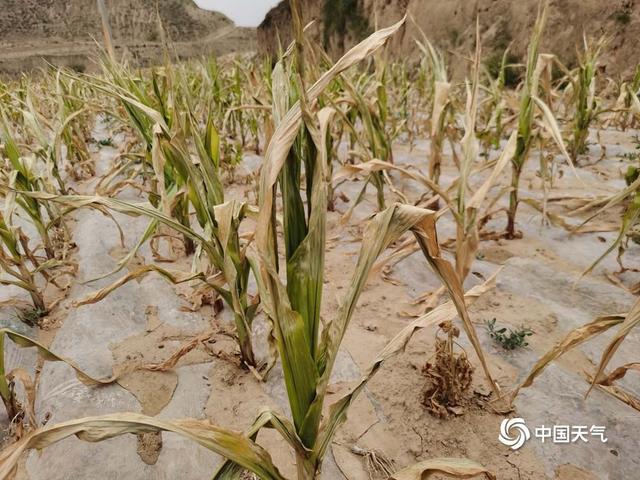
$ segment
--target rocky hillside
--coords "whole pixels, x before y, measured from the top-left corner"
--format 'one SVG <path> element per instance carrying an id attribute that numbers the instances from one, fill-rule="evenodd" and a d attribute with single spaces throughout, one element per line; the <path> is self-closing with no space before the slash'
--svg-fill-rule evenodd
<path id="1" fill-rule="evenodd" d="M 371 31 L 375 25 L 386 26 L 401 18 L 405 12 L 410 12 L 417 24 L 438 47 L 450 51 L 455 73 L 461 71 L 461 57 L 472 50 L 476 15 L 480 16 L 481 29 L 486 58 L 499 55 L 511 43 L 513 53 L 521 59 L 526 51 L 528 40 L 536 15 L 539 0 L 301 0 L 307 21 L 317 20 L 310 32 L 316 41 L 322 42 L 333 55 L 338 54 Z M 640 0 L 551 0 L 550 13 L 542 49 L 556 54 L 569 65 L 575 64 L 576 48 L 581 44 L 584 31 L 589 37 L 598 38 L 603 35 L 610 37 L 603 63 L 610 75 L 629 73 L 640 61 L 640 52 L 637 41 L 640 36 Z M 290 13 L 287 0 L 270 12 L 258 31 L 259 44 L 263 46 L 276 46 L 278 37 L 283 43 L 290 40 Z M 409 20 L 406 27 L 391 40 L 391 52 L 404 57 L 417 56 L 414 39 L 419 36 L 419 29 Z"/>
<path id="2" fill-rule="evenodd" d="M 3 0 L 0 12 L 0 71 L 15 72 L 36 67 L 44 64 L 43 59 L 52 63 L 69 65 L 81 69 L 91 67 L 91 57 L 95 56 L 95 44 L 93 39 L 102 40 L 101 20 L 95 0 Z M 116 49 L 121 52 L 126 50 L 143 65 L 161 57 L 161 47 L 158 17 L 180 56 L 191 56 L 211 53 L 221 54 L 233 51 L 243 51 L 255 48 L 255 30 L 235 27 L 231 20 L 219 13 L 202 10 L 191 0 L 107 0 Z"/>

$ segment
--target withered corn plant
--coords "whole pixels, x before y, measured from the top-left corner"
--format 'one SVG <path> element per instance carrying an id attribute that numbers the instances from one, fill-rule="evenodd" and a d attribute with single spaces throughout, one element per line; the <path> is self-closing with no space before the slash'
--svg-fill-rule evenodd
<path id="1" fill-rule="evenodd" d="M 88 147 L 87 140 L 90 136 L 88 126 L 93 118 L 89 113 L 89 108 L 85 106 L 86 93 L 81 82 L 64 76 L 61 70 L 57 70 L 55 77 L 58 122 L 60 125 L 60 134 L 66 147 L 66 160 L 69 165 L 68 169 L 73 178 L 77 180 L 95 175 L 95 168 Z"/>
<path id="2" fill-rule="evenodd" d="M 510 136 L 497 160 L 480 163 L 479 136 L 477 125 L 478 112 L 480 104 L 480 71 L 481 49 L 479 35 L 476 35 L 476 48 L 471 71 L 471 81 L 466 81 L 466 101 L 463 119 L 463 137 L 461 141 L 461 157 L 458 163 L 459 175 L 448 187 L 440 186 L 428 179 L 403 168 L 387 164 L 369 162 L 370 167 L 399 171 L 410 178 L 419 182 L 439 196 L 447 204 L 442 214 L 448 210 L 452 215 L 456 226 L 455 249 L 456 271 L 460 279 L 464 282 L 470 271 L 479 245 L 481 230 L 493 213 L 492 209 L 504 194 L 506 190 L 500 189 L 494 197 L 486 201 L 490 192 L 499 182 L 502 173 L 514 156 L 516 147 L 516 131 Z M 490 170 L 489 174 L 474 192 L 470 186 L 472 179 L 486 170 Z M 409 249 L 404 244 L 394 254 L 394 263 L 412 253 L 416 249 Z M 441 288 L 432 298 L 436 299 L 445 290 Z"/>
<path id="3" fill-rule="evenodd" d="M 47 313 L 48 309 L 44 296 L 44 290 L 47 283 L 51 283 L 61 289 L 66 288 L 57 281 L 60 276 L 74 273 L 74 266 L 68 257 L 69 242 L 66 228 L 57 209 L 29 195 L 37 191 L 57 191 L 51 172 L 53 168 L 50 163 L 43 164 L 37 155 L 21 156 L 18 146 L 11 132 L 6 115 L 1 111 L 0 126 L 0 136 L 3 142 L 3 148 L 1 154 L 3 164 L 0 169 L 0 197 L 3 201 L 3 210 L 0 214 L 0 269 L 6 276 L 0 279 L 0 284 L 16 286 L 26 291 L 32 300 L 34 311 L 39 317 Z M 32 234 L 30 226 L 34 230 L 33 239 L 28 236 Z"/>
<path id="4" fill-rule="evenodd" d="M 295 451 L 298 480 L 320 479 L 323 459 L 337 429 L 344 420 L 351 404 L 387 359 L 402 351 L 416 330 L 460 315 L 465 323 L 470 323 L 461 283 L 452 266 L 441 257 L 436 232 L 434 212 L 411 206 L 397 204 L 377 214 L 370 222 L 365 232 L 353 278 L 337 312 L 322 328 L 319 315 L 321 310 L 327 209 L 327 137 L 334 110 L 315 106 L 317 101 L 335 77 L 371 54 L 401 27 L 401 23 L 379 31 L 352 49 L 310 86 L 301 90 L 302 94 L 279 121 L 266 153 L 260 179 L 260 208 L 257 220 L 256 243 L 252 258 L 257 270 L 258 285 L 264 310 L 272 322 L 276 345 L 282 364 L 292 420 L 274 411 L 264 409 L 248 432 L 240 434 L 204 421 L 188 420 L 167 421 L 136 414 L 118 414 L 82 419 L 44 427 L 28 434 L 0 454 L 0 477 L 4 477 L 13 469 L 23 452 L 32 448 L 41 448 L 72 435 L 91 441 L 98 441 L 127 433 L 167 431 L 182 435 L 227 458 L 214 476 L 215 480 L 238 479 L 247 469 L 263 480 L 285 480 L 265 448 L 256 442 L 258 433 L 262 428 L 274 428 Z M 448 290 L 453 299 L 402 330 L 380 354 L 362 380 L 345 396 L 325 410 L 326 396 L 331 376 L 343 338 L 375 260 L 386 247 L 408 231 L 412 231 L 427 260 Z M 482 466 L 468 460 L 440 459 L 415 465 L 392 475 L 397 480 L 415 479 L 434 470 L 463 478 L 484 473 L 492 477 Z M 286 165 L 292 162 L 291 150 L 300 135 L 311 139 L 315 148 L 306 150 L 303 157 L 294 157 L 300 164 L 288 168 L 304 169 L 308 187 L 306 205 L 300 205 L 300 191 L 294 191 L 280 180 Z M 284 208 L 292 203 L 297 223 L 283 222 L 283 235 L 290 248 L 285 254 L 286 271 L 282 276 L 277 272 L 281 262 L 276 243 L 278 224 L 275 213 L 277 188 L 280 183 Z M 491 286 L 482 285 L 467 293 L 470 301 Z"/>
<path id="5" fill-rule="evenodd" d="M 508 220 L 506 230 L 506 238 L 516 238 L 516 217 L 519 201 L 519 188 L 520 178 L 532 144 L 534 123 L 535 104 L 533 97 L 537 96 L 539 79 L 538 62 L 540 42 L 547 18 L 548 0 L 543 5 L 541 4 L 528 50 L 525 79 L 522 89 L 518 115 L 518 128 L 516 152 L 512 160 L 512 166 L 511 189 L 509 197 L 509 204 L 507 214 Z"/>
<path id="6" fill-rule="evenodd" d="M 448 206 L 453 213 L 457 228 L 455 256 L 457 273 L 462 282 L 468 276 L 477 252 L 480 239 L 480 230 L 486 221 L 485 216 L 490 214 L 491 206 L 497 202 L 500 194 L 492 201 L 488 205 L 484 205 L 486 197 L 499 179 L 502 172 L 508 163 L 513 160 L 516 151 L 517 139 L 515 132 L 511 136 L 490 174 L 472 196 L 469 191 L 469 181 L 473 171 L 479 159 L 479 144 L 477 132 L 477 120 L 479 103 L 481 47 L 480 41 L 479 26 L 477 26 L 475 55 L 473 60 L 471 85 L 467 81 L 466 90 L 467 98 L 464 119 L 464 135 L 462 139 L 462 156 L 460 164 L 460 174 L 457 180 L 457 194 L 454 205 L 451 201 Z"/>
<path id="7" fill-rule="evenodd" d="M 343 115 L 343 121 L 348 124 L 348 129 L 354 137 L 360 148 L 356 153 L 365 161 L 376 159 L 386 162 L 393 163 L 391 146 L 393 138 L 386 130 L 388 115 L 388 105 L 386 101 L 386 90 L 384 65 L 382 72 L 372 76 L 361 74 L 354 85 L 345 76 L 337 82 L 344 88 L 345 96 L 338 103 L 342 105 L 348 105 L 348 110 Z M 358 199 L 362 198 L 369 183 L 373 184 L 377 193 L 376 199 L 378 209 L 382 211 L 385 207 L 385 198 L 384 193 L 385 179 L 382 172 L 372 172 L 368 177 Z M 359 125 L 362 130 L 357 130 Z M 353 207 L 359 202 L 355 202 Z"/>
<path id="8" fill-rule="evenodd" d="M 93 87 L 111 96 L 121 103 L 132 126 L 143 143 L 146 172 L 156 174 L 151 183 L 150 202 L 154 207 L 159 207 L 161 199 L 166 199 L 167 194 L 172 197 L 171 202 L 165 202 L 162 208 L 170 208 L 163 213 L 175 219 L 187 228 L 191 228 L 191 220 L 189 216 L 189 202 L 187 193 L 180 188 L 178 176 L 173 163 L 167 162 L 159 173 L 152 157 L 155 140 L 154 129 L 157 124 L 168 136 L 174 128 L 179 129 L 180 111 L 185 107 L 179 100 L 181 93 L 175 85 L 174 72 L 168 63 L 162 71 L 152 71 L 151 85 L 146 85 L 130 72 L 127 66 L 105 59 L 102 67 L 107 75 L 105 79 L 93 79 Z M 186 255 L 194 254 L 195 249 L 193 239 L 186 235 L 182 235 Z"/>
<path id="9" fill-rule="evenodd" d="M 447 66 L 443 54 L 436 49 L 422 32 L 423 41 L 417 43 L 424 56 L 424 61 L 427 66 L 430 77 L 432 96 L 432 108 L 430 122 L 430 155 L 428 167 L 429 177 L 435 184 L 439 184 L 444 143 L 452 103 L 450 97 L 452 85 L 448 77 Z"/>
<path id="10" fill-rule="evenodd" d="M 599 57 L 605 42 L 602 38 L 595 44 L 589 44 L 584 37 L 584 50 L 578 56 L 579 65 L 572 81 L 575 106 L 575 118 L 573 126 L 572 140 L 569 144 L 571 157 L 575 161 L 580 154 L 584 154 L 587 150 L 587 141 L 589 134 L 589 128 L 599 113 L 599 108 L 596 95 L 596 75 Z"/>
<path id="11" fill-rule="evenodd" d="M 516 229 L 516 216 L 520 200 L 519 195 L 520 179 L 534 141 L 543 139 L 542 130 L 546 131 L 573 170 L 574 175 L 578 177 L 572 160 L 565 146 L 560 129 L 553 113 L 547 104 L 538 96 L 542 77 L 548 80 L 554 56 L 539 53 L 539 48 L 542 35 L 546 22 L 549 2 L 546 0 L 541 3 L 531 39 L 529 44 L 525 77 L 520 95 L 520 101 L 517 122 L 517 141 L 515 154 L 512 160 L 511 186 L 507 214 L 506 238 L 513 239 L 521 235 Z M 544 81 L 545 86 L 550 88 L 550 82 Z"/>
<path id="12" fill-rule="evenodd" d="M 17 142 L 11 132 L 6 116 L 3 111 L 0 135 L 4 146 L 2 155 L 8 162 L 6 166 L 0 173 L 3 178 L 5 187 L 10 187 L 23 192 L 32 191 L 48 190 L 46 173 L 42 173 L 43 166 L 38 164 L 37 160 L 33 157 L 29 158 L 21 155 Z M 55 257 L 54 246 L 47 227 L 47 206 L 30 197 L 20 194 L 11 194 L 7 191 L 3 191 L 4 195 L 10 195 L 6 202 L 14 202 L 28 217 L 33 224 L 41 238 L 43 249 L 50 260 Z M 13 209 L 12 203 L 9 203 L 10 207 L 5 207 L 5 212 L 11 213 Z M 11 223 L 11 218 L 6 219 Z"/>
<path id="13" fill-rule="evenodd" d="M 636 127 L 640 118 L 640 64 L 635 69 L 634 73 L 631 79 L 627 81 L 621 81 L 618 85 L 618 96 L 612 112 L 609 116 L 609 122 L 613 122 L 624 131 L 628 128 L 632 128 Z"/>
<path id="14" fill-rule="evenodd" d="M 24 98 L 20 98 L 20 106 L 21 124 L 26 136 L 29 137 L 30 149 L 33 153 L 45 166 L 46 175 L 51 186 L 49 190 L 64 193 L 68 190 L 63 176 L 64 157 L 62 148 L 64 141 L 63 135 L 70 121 L 76 116 L 63 114 L 59 116 L 55 114 L 53 105 L 48 105 L 34 93 L 33 85 L 27 85 L 24 91 Z"/>
<path id="15" fill-rule="evenodd" d="M 418 90 L 413 88 L 413 81 L 415 81 L 415 73 L 410 74 L 411 69 L 407 66 L 406 62 L 390 62 L 387 66 L 386 75 L 383 77 L 385 81 L 385 89 L 389 91 L 386 109 L 390 124 L 392 138 L 399 138 L 404 134 L 410 146 L 413 146 L 416 136 L 418 132 L 416 122 L 417 118 L 417 109 L 416 104 L 420 102 L 416 94 Z"/>
<path id="16" fill-rule="evenodd" d="M 174 284 L 198 280 L 218 293 L 233 314 L 243 364 L 251 368 L 258 367 L 253 351 L 251 340 L 251 325 L 257 311 L 258 299 L 247 292 L 251 267 L 245 252 L 247 245 L 241 241 L 239 230 L 241 222 L 249 211 L 245 203 L 233 200 L 225 202 L 224 195 L 218 174 L 219 149 L 217 132 L 210 121 L 198 132 L 193 125 L 186 125 L 170 136 L 158 124 L 153 134 L 152 155 L 153 168 L 157 179 L 162 185 L 167 168 L 171 169 L 176 187 L 161 188 L 157 208 L 147 203 L 135 203 L 99 196 L 69 196 L 34 194 L 34 197 L 76 208 L 87 207 L 112 210 L 131 216 L 142 216 L 148 218 L 150 222 L 142 237 L 128 255 L 120 261 L 117 269 L 107 275 L 120 271 L 130 262 L 142 244 L 151 238 L 160 224 L 186 237 L 194 244 L 196 260 L 203 259 L 204 265 L 195 260 L 191 272 L 177 272 L 150 265 L 136 269 L 117 281 L 80 301 L 78 305 L 98 302 L 123 284 L 152 272 L 156 272 Z M 190 228 L 171 216 L 174 197 L 176 190 L 185 191 L 188 208 L 193 209 L 199 228 Z M 199 161 L 193 162 L 184 135 L 185 129 L 194 132 L 194 141 Z"/>
<path id="17" fill-rule="evenodd" d="M 35 311 L 42 315 L 47 312 L 43 291 L 37 281 L 39 264 L 33 265 L 29 258 L 34 256 L 28 245 L 28 239 L 19 228 L 10 226 L 5 220 L 4 215 L 0 212 L 0 272 L 9 278 L 0 278 L 0 285 L 14 285 L 26 291 L 31 298 Z"/>
<path id="18" fill-rule="evenodd" d="M 505 111 L 506 107 L 505 92 L 506 73 L 509 66 L 509 48 L 503 54 L 499 69 L 495 78 L 491 76 L 491 73 L 485 69 L 485 73 L 488 85 L 481 87 L 485 90 L 487 94 L 485 99 L 482 103 L 485 120 L 485 124 L 484 129 L 479 133 L 485 147 L 499 148 L 505 127 Z"/>

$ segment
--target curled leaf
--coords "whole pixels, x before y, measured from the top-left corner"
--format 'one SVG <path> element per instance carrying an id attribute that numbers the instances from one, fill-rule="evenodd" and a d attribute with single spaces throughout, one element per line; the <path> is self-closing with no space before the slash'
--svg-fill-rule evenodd
<path id="1" fill-rule="evenodd" d="M 123 413 L 94 417 L 89 417 L 44 427 L 29 434 L 0 452 L 0 478 L 8 478 L 24 452 L 31 449 L 42 449 L 52 444 L 74 435 L 82 440 L 90 442 L 98 442 L 126 434 L 133 434 L 168 431 L 189 439 L 255 473 L 263 480 L 285 480 L 273 464 L 270 456 L 264 449 L 242 434 L 218 427 L 206 421 L 188 420 L 165 421 L 142 415 L 130 413 Z"/>
<path id="2" fill-rule="evenodd" d="M 444 474 L 456 478 L 467 479 L 482 475 L 486 478 L 491 480 L 495 480 L 496 476 L 491 472 L 481 465 L 471 460 L 460 458 L 435 458 L 414 465 L 392 475 L 389 480 L 423 480 L 428 478 L 434 474 Z"/>
<path id="3" fill-rule="evenodd" d="M 626 315 L 610 315 L 597 318 L 592 322 L 576 329 L 567 334 L 563 340 L 556 345 L 538 360 L 525 379 L 510 395 L 510 401 L 512 402 L 522 388 L 526 388 L 532 385 L 534 381 L 544 370 L 549 364 L 574 348 L 590 340 L 596 336 L 623 322 Z"/>

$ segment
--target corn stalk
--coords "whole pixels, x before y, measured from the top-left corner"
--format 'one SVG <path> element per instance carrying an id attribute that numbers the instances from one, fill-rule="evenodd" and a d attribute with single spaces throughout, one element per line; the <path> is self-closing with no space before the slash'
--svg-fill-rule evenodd
<path id="1" fill-rule="evenodd" d="M 423 41 L 416 41 L 423 54 L 430 73 L 433 96 L 432 97 L 432 109 L 430 123 L 430 134 L 431 144 L 430 149 L 429 168 L 428 166 L 429 178 L 438 185 L 441 172 L 441 168 L 444 143 L 448 121 L 448 117 L 451 106 L 450 98 L 449 98 L 452 86 L 448 78 L 447 67 L 443 56 L 429 41 L 422 31 Z"/>
<path id="2" fill-rule="evenodd" d="M 511 189 L 509 199 L 509 205 L 507 213 L 508 220 L 506 230 L 507 238 L 516 238 L 516 217 L 519 201 L 519 184 L 522 171 L 529 154 L 533 136 L 532 132 L 534 119 L 535 105 L 533 98 L 537 96 L 539 76 L 538 66 L 539 46 L 547 18 L 548 6 L 548 0 L 544 1 L 539 10 L 536 22 L 528 50 L 526 75 L 521 95 L 518 120 L 518 131 L 516 151 L 512 161 Z"/>
<path id="3" fill-rule="evenodd" d="M 595 78 L 598 61 L 601 51 L 604 45 L 604 40 L 602 39 L 595 45 L 589 45 L 585 37 L 584 42 L 584 51 L 579 56 L 579 66 L 576 72 L 575 77 L 572 81 L 575 100 L 575 119 L 573 129 L 573 136 L 570 145 L 570 150 L 571 158 L 575 161 L 580 154 L 584 154 L 587 150 L 587 141 L 589 133 L 589 127 L 595 119 L 599 112 L 595 89 L 596 89 Z"/>

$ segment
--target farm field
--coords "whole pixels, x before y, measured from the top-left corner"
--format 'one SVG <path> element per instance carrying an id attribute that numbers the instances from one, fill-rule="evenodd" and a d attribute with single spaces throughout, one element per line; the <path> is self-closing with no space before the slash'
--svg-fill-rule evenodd
<path id="1" fill-rule="evenodd" d="M 295 40 L 272 61 L 249 54 L 177 62 L 167 46 L 165 64 L 140 70 L 106 49 L 100 55 L 101 73 L 85 74 L 61 67 L 0 83 L 0 383 L 2 439 L 0 478 L 30 479 L 363 479 L 479 478 L 518 479 L 631 479 L 636 477 L 640 400 L 638 376 L 640 161 L 640 65 L 622 78 L 609 78 L 598 63 L 607 50 L 607 39 L 585 37 L 577 65 L 569 67 L 539 47 L 549 7 L 542 3 L 525 58 L 486 62 L 479 31 L 463 82 L 450 78 L 447 54 L 430 44 L 427 32 L 415 40 L 422 55 L 418 63 L 393 60 L 384 47 L 406 20 L 376 31 L 335 62 L 305 36 L 292 1 Z M 565 442 L 552 427 L 568 427 Z"/>

